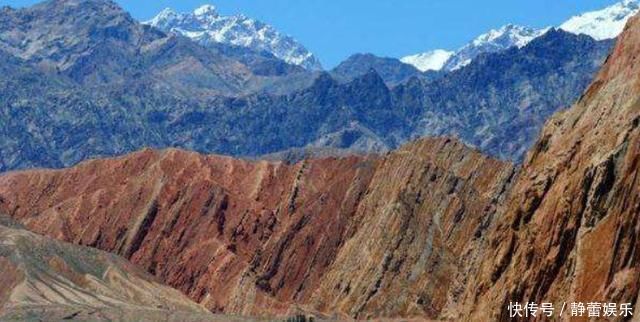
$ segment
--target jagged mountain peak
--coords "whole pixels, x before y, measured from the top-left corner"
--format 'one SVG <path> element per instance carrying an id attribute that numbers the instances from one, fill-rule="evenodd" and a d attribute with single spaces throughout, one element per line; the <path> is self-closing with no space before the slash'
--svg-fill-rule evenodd
<path id="1" fill-rule="evenodd" d="M 444 70 L 449 71 L 459 69 L 467 65 L 480 54 L 501 51 L 516 46 L 521 48 L 536 38 L 546 33 L 550 28 L 539 29 L 513 24 L 508 24 L 481 35 L 448 57 L 444 63 L 430 65 L 433 70 Z M 617 37 L 622 31 L 627 20 L 640 10 L 640 5 L 637 0 L 623 0 L 603 9 L 585 13 L 573 17 L 557 27 L 570 33 L 587 35 L 597 40 L 611 39 Z M 439 51 L 435 51 L 407 56 L 401 59 L 404 62 L 412 65 L 419 69 L 424 70 L 425 66 L 433 61 L 430 53 Z"/>
<path id="2" fill-rule="evenodd" d="M 541 35 L 546 29 L 540 30 L 524 26 L 513 24 L 508 24 L 497 29 L 493 29 L 473 40 L 472 44 L 476 46 L 481 46 L 491 42 L 500 42 L 507 46 L 513 46 L 522 47 L 529 43 L 533 39 Z"/>
<path id="3" fill-rule="evenodd" d="M 149 41 L 158 36 L 153 33 L 148 33 L 124 10 L 114 2 L 109 0 L 50 0 L 30 7 L 8 11 L 0 24 L 0 48 L 13 55 L 22 59 L 36 61 L 42 66 L 54 67 L 63 70 L 67 70 L 79 61 L 86 61 L 89 54 L 103 48 L 109 47 L 109 43 L 119 43 L 113 46 L 123 50 L 130 45 L 134 45 Z"/>
<path id="4" fill-rule="evenodd" d="M 32 7 L 24 9 L 27 10 L 35 10 L 33 11 L 48 10 L 52 13 L 56 13 L 53 10 L 85 8 L 89 8 L 96 11 L 112 11 L 124 14 L 129 15 L 126 11 L 121 8 L 118 4 L 111 0 L 48 0 L 35 5 Z"/>
<path id="5" fill-rule="evenodd" d="M 289 64 L 298 65 L 310 70 L 318 70 L 322 69 L 320 62 L 311 52 L 293 38 L 283 34 L 270 25 L 243 15 L 224 16 L 219 14 L 215 6 L 208 4 L 200 7 L 189 13 L 178 13 L 169 8 L 162 11 L 152 19 L 144 23 L 155 27 L 167 32 L 173 32 L 181 34 L 205 46 L 219 43 L 249 48 L 253 50 L 267 52 Z"/>
<path id="6" fill-rule="evenodd" d="M 471 42 L 460 49 L 444 64 L 443 69 L 451 71 L 459 69 L 467 65 L 480 54 L 485 53 L 492 53 L 508 49 L 512 47 L 523 47 L 536 38 L 547 32 L 550 28 L 538 29 L 512 24 L 508 24 L 497 29 L 493 29 L 484 34 L 480 35 Z"/>
<path id="7" fill-rule="evenodd" d="M 513 47 L 523 47 L 536 38 L 547 32 L 550 28 L 537 29 L 515 24 L 508 24 L 496 29 L 492 29 L 485 33 L 477 37 L 466 45 L 454 52 L 439 49 L 423 53 L 403 57 L 401 61 L 414 66 L 422 71 L 431 70 L 443 70 L 450 71 L 459 69 L 467 65 L 480 54 L 485 53 L 489 53 L 501 51 Z"/>

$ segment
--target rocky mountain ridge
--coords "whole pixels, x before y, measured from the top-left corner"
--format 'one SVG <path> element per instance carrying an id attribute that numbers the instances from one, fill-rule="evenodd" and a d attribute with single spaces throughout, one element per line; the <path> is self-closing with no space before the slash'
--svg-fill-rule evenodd
<path id="1" fill-rule="evenodd" d="M 208 156 L 176 150 L 157 151 L 147 150 L 116 159 L 88 161 L 71 170 L 19 172 L 0 177 L 0 208 L 33 231 L 75 243 L 95 247 L 122 255 L 214 312 L 248 316 L 288 316 L 300 310 L 325 316 L 369 318 L 378 317 L 436 316 L 446 303 L 440 295 L 453 290 L 456 281 L 448 279 L 457 269 L 467 243 L 476 243 L 474 235 L 482 235 L 514 173 L 512 165 L 485 157 L 455 141 L 447 139 L 426 139 L 385 156 L 353 157 L 310 160 L 290 165 L 279 162 L 246 162 L 226 157 Z M 52 187 L 45 194 L 37 192 L 42 185 Z M 425 287 L 399 287 L 407 282 Z M 40 200 L 26 208 L 23 201 Z M 398 296 L 412 303 L 394 301 Z M 434 274 L 417 274 L 426 269 Z M 430 288 L 437 280 L 440 286 Z"/>
<path id="2" fill-rule="evenodd" d="M 449 71 L 457 70 L 469 64 L 481 54 L 492 53 L 503 51 L 513 47 L 521 48 L 525 46 L 534 39 L 539 37 L 548 31 L 548 28 L 539 30 L 517 25 L 509 24 L 497 29 L 493 29 L 484 34 L 480 35 L 471 42 L 458 50 L 443 64 L 442 69 Z"/>
<path id="3" fill-rule="evenodd" d="M 543 28 L 539 29 L 512 24 L 508 24 L 497 29 L 493 29 L 488 32 L 477 37 L 472 41 L 455 51 L 450 51 L 439 49 L 400 58 L 404 62 L 410 64 L 421 70 L 448 71 L 455 70 L 467 65 L 477 57 L 482 54 L 498 52 L 514 47 L 523 47 L 534 39 L 543 35 L 552 28 Z M 561 24 L 556 28 L 578 35 L 587 35 L 597 40 L 604 40 L 616 38 L 621 32 L 627 21 L 640 10 L 640 6 L 636 0 L 623 0 L 603 9 L 584 13 L 573 17 Z"/>
<path id="4" fill-rule="evenodd" d="M 629 304 L 637 309 L 639 286 L 638 281 L 639 267 L 636 249 L 640 246 L 636 237 L 640 215 L 640 195 L 638 178 L 640 150 L 640 106 L 638 102 L 640 91 L 637 54 L 640 50 L 640 19 L 636 15 L 627 24 L 613 52 L 587 91 L 574 106 L 550 119 L 528 157 L 507 201 L 501 222 L 489 234 L 487 259 L 468 290 L 467 301 L 477 303 L 469 311 L 472 316 L 501 320 L 510 318 L 496 304 L 506 300 L 521 301 L 545 301 L 553 303 L 599 301 Z"/>
<path id="5" fill-rule="evenodd" d="M 364 57 L 341 72 L 311 74 L 296 66 L 274 64 L 272 58 L 256 54 L 248 55 L 245 48 L 205 48 L 184 37 L 169 35 L 148 26 L 139 25 L 112 2 L 101 0 L 82 1 L 54 0 L 26 9 L 3 9 L 0 27 L 0 89 L 0 171 L 29 168 L 70 166 L 88 158 L 120 155 L 145 147 L 179 147 L 206 153 L 218 153 L 252 158 L 285 150 L 310 148 L 350 150 L 356 152 L 384 152 L 423 135 L 451 135 L 500 158 L 520 160 L 547 115 L 574 102 L 608 53 L 611 42 L 596 42 L 585 37 L 556 32 L 537 39 L 528 46 L 492 55 L 448 75 L 425 74 L 398 61 Z M 24 48 L 18 41 L 22 36 L 28 39 Z M 509 72 L 496 74 L 496 66 Z"/>

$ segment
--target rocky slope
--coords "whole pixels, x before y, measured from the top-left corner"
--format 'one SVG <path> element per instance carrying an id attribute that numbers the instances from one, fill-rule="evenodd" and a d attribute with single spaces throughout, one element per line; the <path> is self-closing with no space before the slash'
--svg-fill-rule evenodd
<path id="1" fill-rule="evenodd" d="M 34 234 L 10 222 L 4 217 L 0 217 L 0 270 L 3 274 L 0 278 L 0 321 L 39 320 L 123 320 L 132 319 L 148 321 L 212 321 L 216 318 L 203 308 L 175 290 L 161 284 L 154 278 L 125 260 L 114 255 L 89 248 L 81 247 L 57 241 Z"/>
<path id="2" fill-rule="evenodd" d="M 369 72 L 347 83 L 340 83 L 327 74 L 320 75 L 310 87 L 285 95 L 255 95 L 239 98 L 209 98 L 204 101 L 163 90 L 149 91 L 147 86 L 132 86 L 104 94 L 98 99 L 86 99 L 94 95 L 63 76 L 44 73 L 26 62 L 8 55 L 0 63 L 0 67 L 5 71 L 0 79 L 0 99 L 7 108 L 1 110 L 0 171 L 19 168 L 68 166 L 91 157 L 121 154 L 147 146 L 158 147 L 177 146 L 203 152 L 215 152 L 232 155 L 255 156 L 298 147 L 325 147 L 366 151 L 383 151 L 397 147 L 409 139 L 427 135 L 453 135 L 494 155 L 518 160 L 532 142 L 547 116 L 572 103 L 588 83 L 609 50 L 609 44 L 559 32 L 540 38 L 523 48 L 485 57 L 463 69 L 436 80 L 428 81 L 413 80 L 390 89 L 376 72 Z"/>
<path id="3" fill-rule="evenodd" d="M 95 247 L 122 255 L 213 311 L 245 315 L 284 316 L 300 312 L 308 312 L 327 316 L 376 317 L 437 316 L 446 303 L 446 295 L 455 293 L 460 282 L 452 279 L 469 251 L 482 243 L 485 228 L 493 221 L 496 207 L 510 183 L 515 170 L 508 164 L 487 158 L 455 141 L 444 139 L 430 139 L 417 142 L 384 157 L 354 157 L 309 160 L 290 165 L 279 162 L 248 162 L 175 150 L 155 151 L 147 150 L 116 159 L 90 161 L 68 170 L 12 173 L 0 178 L 0 208 L 36 232 L 78 244 Z"/>
<path id="4" fill-rule="evenodd" d="M 0 210 L 38 233 L 79 244 L 91 246 L 123 255 L 214 312 L 269 316 L 308 312 L 330 317 L 419 317 L 480 321 L 509 321 L 506 302 L 551 302 L 560 308 L 563 302 L 609 302 L 638 304 L 640 285 L 638 222 L 640 214 L 640 78 L 638 56 L 640 49 L 640 17 L 630 19 L 613 52 L 589 88 L 573 107 L 554 116 L 546 125 L 519 172 L 506 163 L 488 158 L 450 139 L 424 139 L 382 156 L 315 159 L 293 164 L 263 161 L 251 162 L 174 150 L 146 150 L 116 159 L 88 161 L 70 169 L 15 172 L 0 177 Z"/>
<path id="5" fill-rule="evenodd" d="M 0 8 L 0 50 L 20 59 L 53 77 L 65 76 L 82 87 L 106 93 L 126 90 L 131 87 L 136 87 L 152 93 L 161 89 L 172 92 L 176 96 L 199 97 L 215 95 L 237 96 L 261 89 L 279 77 L 290 73 L 303 72 L 301 68 L 289 67 L 283 62 L 248 49 L 240 50 L 236 47 L 221 44 L 206 49 L 185 37 L 169 34 L 139 23 L 115 3 L 109 0 L 47 0 L 30 7 L 18 9 L 7 7 Z M 267 69 L 267 62 L 271 63 L 273 71 Z"/>
<path id="6" fill-rule="evenodd" d="M 144 23 L 164 31 L 177 33 L 188 37 L 205 46 L 214 46 L 219 43 L 249 48 L 258 52 L 267 52 L 289 64 L 298 65 L 310 70 L 321 70 L 322 66 L 317 58 L 303 46 L 291 37 L 282 34 L 270 25 L 247 17 L 243 15 L 227 16 L 221 16 L 213 5 L 205 5 L 198 8 L 192 13 L 178 13 L 168 8 L 164 10 L 155 17 Z"/>
<path id="7" fill-rule="evenodd" d="M 571 105 L 588 85 L 606 57 L 612 45 L 611 41 L 597 42 L 586 36 L 577 36 L 557 30 L 552 30 L 521 48 L 513 47 L 508 50 L 490 55 L 481 55 L 466 67 L 446 75 L 421 87 L 411 84 L 394 89 L 404 99 L 397 104 L 408 109 L 419 103 L 422 107 L 421 115 L 414 126 L 412 136 L 456 136 L 469 145 L 474 146 L 486 153 L 505 159 L 520 161 L 537 136 L 544 122 L 555 112 Z"/>
<path id="8" fill-rule="evenodd" d="M 330 317 L 420 317 L 509 321 L 505 304 L 511 301 L 553 302 L 598 301 L 636 304 L 640 286 L 636 251 L 640 195 L 637 171 L 640 142 L 639 82 L 636 53 L 640 51 L 640 19 L 633 18 L 597 78 L 574 107 L 551 118 L 519 173 L 511 165 L 487 158 L 450 139 L 424 139 L 384 156 L 315 159 L 290 165 L 279 162 L 250 162 L 173 150 L 159 151 L 147 150 L 117 159 L 90 161 L 68 170 L 15 172 L 0 177 L 0 209 L 36 232 L 83 245 L 93 246 L 123 255 L 215 312 L 249 315 L 283 316 L 302 311 Z"/>
<path id="9" fill-rule="evenodd" d="M 21 10 L 4 7 L 0 13 L 0 50 L 52 74 L 65 76 L 85 87 L 131 86 L 133 78 L 142 78 L 150 82 L 159 77 L 166 86 L 188 90 L 194 95 L 221 93 L 231 94 L 238 91 L 251 77 L 249 70 L 240 63 L 206 50 L 184 39 L 168 36 L 157 30 L 142 26 L 113 2 L 98 0 L 85 1 L 67 0 L 49 0 Z M 201 86 L 188 88 L 179 79 L 186 68 L 185 63 L 190 63 L 193 68 L 192 82 L 200 82 Z"/>
<path id="10" fill-rule="evenodd" d="M 522 171 L 505 206 L 505 212 L 497 226 L 491 232 L 488 254 L 466 295 L 467 308 L 478 319 L 491 319 L 508 320 L 503 304 L 509 301 L 547 301 L 560 305 L 564 302 L 601 302 L 632 303 L 637 315 L 640 274 L 637 234 L 639 230 L 640 204 L 639 160 L 640 156 L 640 83 L 638 57 L 640 50 L 640 19 L 636 15 L 627 25 L 612 54 L 588 90 L 572 108 L 553 117 L 548 123 L 536 144 L 529 153 Z"/>

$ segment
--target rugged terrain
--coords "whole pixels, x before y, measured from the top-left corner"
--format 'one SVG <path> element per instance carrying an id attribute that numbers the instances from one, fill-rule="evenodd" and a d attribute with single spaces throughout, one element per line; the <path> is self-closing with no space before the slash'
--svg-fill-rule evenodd
<path id="1" fill-rule="evenodd" d="M 0 177 L 0 210 L 35 232 L 75 244 L 94 247 L 121 255 L 214 312 L 252 316 L 286 316 L 302 313 L 331 318 L 436 318 L 478 321 L 509 321 L 505 304 L 511 301 L 553 302 L 559 308 L 563 302 L 608 302 L 637 304 L 640 287 L 639 241 L 640 197 L 639 167 L 640 155 L 640 17 L 631 19 L 599 74 L 574 106 L 551 117 L 520 168 L 485 156 L 458 141 L 446 138 L 420 139 L 388 154 L 304 160 L 295 164 L 273 161 L 248 161 L 179 150 L 144 150 L 117 158 L 86 161 L 70 169 L 11 172 Z M 572 35 L 553 30 L 522 49 L 511 49 L 503 55 L 544 53 L 547 65 L 556 66 L 548 45 Z M 376 73 L 367 73 L 359 86 L 387 88 Z M 329 96 L 336 83 L 323 76 L 315 84 Z M 582 35 L 582 47 L 599 44 Z M 465 69 L 494 56 L 486 56 L 457 72 L 465 76 Z M 574 63 L 585 59 L 571 56 Z"/>
<path id="2" fill-rule="evenodd" d="M 556 111 L 572 104 L 588 84 L 608 53 L 612 42 L 556 31 L 550 32 L 523 47 L 478 57 L 470 65 L 445 75 L 425 74 L 394 59 L 383 59 L 368 55 L 354 56 L 332 72 L 309 72 L 263 53 L 218 43 L 203 47 L 189 39 L 140 24 L 112 2 L 104 0 L 50 0 L 32 7 L 21 9 L 1 8 L 0 16 L 0 171 L 29 168 L 70 166 L 88 158 L 120 155 L 147 147 L 162 148 L 177 147 L 208 153 L 253 157 L 295 148 L 324 148 L 371 152 L 387 151 L 422 136 L 452 136 L 493 156 L 520 161 L 547 117 Z"/>
<path id="3" fill-rule="evenodd" d="M 331 76 L 335 79 L 341 82 L 348 82 L 367 74 L 371 70 L 375 70 L 386 83 L 388 87 L 393 87 L 405 83 L 413 78 L 421 79 L 427 81 L 436 79 L 444 74 L 431 71 L 423 72 L 408 64 L 404 63 L 397 59 L 385 57 L 380 57 L 370 54 L 354 54 L 331 70 Z"/>
<path id="4" fill-rule="evenodd" d="M 148 321 L 194 321 L 215 320 L 214 316 L 176 290 L 161 284 L 154 278 L 139 268 L 118 256 L 93 249 L 60 242 L 34 234 L 9 221 L 4 217 L 0 217 L 0 285 L 0 321 L 39 320 L 123 320 L 132 319 Z"/>
<path id="5" fill-rule="evenodd" d="M 636 16 L 630 20 L 607 62 L 587 91 L 572 108 L 553 117 L 530 152 L 505 206 L 505 212 L 496 228 L 491 230 L 487 259 L 478 263 L 482 268 L 468 289 L 465 308 L 471 308 L 472 317 L 508 320 L 499 304 L 511 301 L 546 301 L 556 303 L 582 301 L 629 303 L 635 306 L 637 315 L 640 274 L 637 234 L 639 230 L 640 202 L 639 162 L 640 158 L 640 85 L 638 53 L 640 53 L 640 19 Z"/>
<path id="6" fill-rule="evenodd" d="M 353 157 L 310 160 L 290 165 L 280 162 L 250 162 L 173 150 L 158 151 L 146 150 L 116 159 L 89 161 L 69 170 L 12 173 L 0 178 L 0 208 L 35 232 L 82 245 L 95 247 L 122 255 L 183 292 L 212 311 L 245 315 L 289 315 L 300 312 L 326 313 L 363 318 L 369 317 L 436 316 L 446 304 L 447 294 L 454 294 L 459 282 L 452 279 L 471 250 L 481 243 L 484 230 L 493 220 L 496 207 L 515 173 L 512 165 L 487 158 L 457 142 L 447 139 L 430 139 L 414 143 L 384 157 Z"/>

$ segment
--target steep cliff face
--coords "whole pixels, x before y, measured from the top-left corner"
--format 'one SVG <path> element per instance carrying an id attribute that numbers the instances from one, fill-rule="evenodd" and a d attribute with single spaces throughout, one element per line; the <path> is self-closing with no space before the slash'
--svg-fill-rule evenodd
<path id="1" fill-rule="evenodd" d="M 69 170 L 10 173 L 0 178 L 0 208 L 34 231 L 78 244 L 100 248 L 126 257 L 213 311 L 246 315 L 283 316 L 303 311 L 357 317 L 437 316 L 450 298 L 458 295 L 461 281 L 453 279 L 484 239 L 485 228 L 493 221 L 496 207 L 515 173 L 512 165 L 487 158 L 455 141 L 444 139 L 429 139 L 417 142 L 384 157 L 354 157 L 310 160 L 291 165 L 274 162 L 251 162 L 174 150 L 158 151 L 146 150 L 116 159 L 89 161 Z"/>
<path id="2" fill-rule="evenodd" d="M 506 204 L 504 215 L 491 233 L 487 251 L 492 256 L 486 256 L 479 274 L 467 290 L 465 301 L 472 317 L 507 320 L 506 303 L 513 301 L 553 302 L 561 306 L 563 302 L 611 302 L 636 304 L 640 283 L 640 260 L 638 234 L 640 230 L 640 184 L 638 172 L 640 157 L 640 68 L 640 19 L 636 17 L 630 21 L 613 52 L 591 86 L 574 107 L 557 115 L 549 121 L 537 143 L 531 151 Z"/>
<path id="3" fill-rule="evenodd" d="M 335 309 L 357 318 L 426 316 L 433 317 L 440 315 L 449 300 L 457 298 L 461 282 L 455 277 L 466 274 L 464 264 L 477 254 L 476 250 L 483 244 L 485 230 L 495 219 L 496 209 L 514 174 L 511 165 L 487 158 L 455 141 L 439 140 L 405 147 L 384 158 L 371 180 L 369 192 L 358 207 L 359 228 L 345 243 L 312 298 L 313 305 L 321 310 Z"/>

